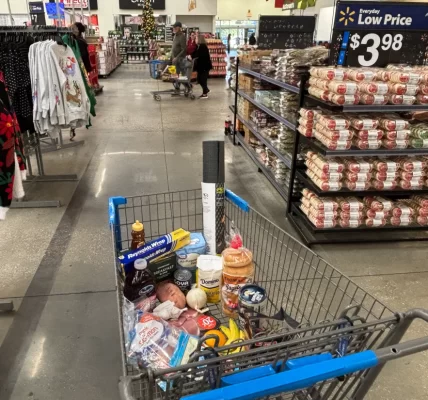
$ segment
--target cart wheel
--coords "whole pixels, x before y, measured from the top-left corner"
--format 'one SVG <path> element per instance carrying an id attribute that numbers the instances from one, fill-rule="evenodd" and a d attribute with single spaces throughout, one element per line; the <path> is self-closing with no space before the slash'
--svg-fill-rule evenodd
<path id="1" fill-rule="evenodd" d="M 185 93 L 184 95 L 185 97 L 189 97 L 189 93 Z"/>
<path id="2" fill-rule="evenodd" d="M 155 95 L 154 98 L 155 101 L 161 101 L 161 96 L 159 95 Z"/>
<path id="3" fill-rule="evenodd" d="M 193 100 L 195 100 L 196 96 L 192 94 L 191 96 L 190 94 L 190 99 Z"/>

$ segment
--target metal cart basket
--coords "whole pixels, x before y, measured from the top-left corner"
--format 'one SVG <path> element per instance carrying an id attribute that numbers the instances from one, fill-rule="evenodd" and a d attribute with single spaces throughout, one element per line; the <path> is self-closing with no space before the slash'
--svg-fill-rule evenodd
<path id="1" fill-rule="evenodd" d="M 198 400 L 219 399 L 291 399 L 295 400 L 362 399 L 370 388 L 386 361 L 428 349 L 428 339 L 423 337 L 400 345 L 400 341 L 414 319 L 419 318 L 428 323 L 428 311 L 414 310 L 404 313 L 394 313 L 385 306 L 306 247 L 253 209 L 245 201 L 226 190 L 226 231 L 233 225 L 239 229 L 245 246 L 252 250 L 256 268 L 255 281 L 266 289 L 269 296 L 266 314 L 273 315 L 283 310 L 290 327 L 273 330 L 245 342 L 240 340 L 222 348 L 197 350 L 187 364 L 166 370 L 136 369 L 127 362 L 122 322 L 123 284 L 117 257 L 120 252 L 129 248 L 131 241 L 131 225 L 137 220 L 144 222 L 147 241 L 181 228 L 191 231 L 202 231 L 202 198 L 201 189 L 131 197 L 114 197 L 108 201 L 116 270 L 120 327 L 124 375 L 119 382 L 121 398 L 129 400 L 180 399 Z M 211 305 L 211 313 L 224 322 L 220 305 Z M 160 389 L 158 382 L 163 382 L 165 390 Z"/>

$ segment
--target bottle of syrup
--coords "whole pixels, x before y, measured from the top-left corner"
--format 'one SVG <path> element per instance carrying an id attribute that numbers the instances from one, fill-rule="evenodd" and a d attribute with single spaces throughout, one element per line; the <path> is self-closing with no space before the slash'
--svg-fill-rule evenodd
<path id="1" fill-rule="evenodd" d="M 132 230 L 131 234 L 132 238 L 131 246 L 131 250 L 134 250 L 144 245 L 145 243 L 145 236 L 144 225 L 140 222 L 137 220 L 132 226 Z"/>

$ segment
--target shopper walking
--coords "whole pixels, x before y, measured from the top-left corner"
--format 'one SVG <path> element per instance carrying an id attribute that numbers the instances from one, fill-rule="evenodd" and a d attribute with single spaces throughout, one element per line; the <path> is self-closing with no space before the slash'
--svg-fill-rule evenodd
<path id="1" fill-rule="evenodd" d="M 252 33 L 249 39 L 249 44 L 253 46 L 257 44 L 257 41 L 254 33 Z"/>
<path id="2" fill-rule="evenodd" d="M 172 62 L 176 69 L 177 74 L 185 73 L 184 63 L 187 51 L 186 37 L 182 31 L 182 23 L 177 21 L 173 24 L 173 29 L 175 36 L 173 41 L 172 50 Z M 180 90 L 180 83 L 178 82 L 173 84 L 177 91 Z"/>
<path id="3" fill-rule="evenodd" d="M 195 69 L 198 74 L 198 82 L 201 86 L 203 90 L 203 94 L 199 97 L 202 99 L 207 99 L 210 91 L 207 83 L 209 75 L 209 71 L 213 68 L 212 64 L 209 50 L 207 46 L 205 38 L 202 34 L 196 37 L 197 48 L 190 58 L 196 59 L 196 64 Z"/>

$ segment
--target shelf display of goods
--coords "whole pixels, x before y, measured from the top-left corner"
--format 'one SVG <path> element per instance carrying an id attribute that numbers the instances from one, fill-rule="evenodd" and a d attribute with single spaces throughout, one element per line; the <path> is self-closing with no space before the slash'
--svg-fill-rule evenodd
<path id="1" fill-rule="evenodd" d="M 117 40 L 111 38 L 107 39 L 101 38 L 103 40 L 96 45 L 90 43 L 90 46 L 96 46 L 96 52 L 98 72 L 99 76 L 108 76 L 112 72 L 119 66 L 122 61 L 120 55 L 120 53 Z"/>
<path id="2" fill-rule="evenodd" d="M 124 63 L 137 62 L 141 63 L 146 62 L 149 58 L 148 44 L 141 38 L 137 38 L 133 39 L 130 39 L 125 39 L 117 41 L 119 44 L 120 54 Z"/>
<path id="3" fill-rule="evenodd" d="M 210 72 L 210 76 L 227 76 L 227 64 L 225 59 L 227 55 L 226 54 L 226 48 L 220 39 L 206 39 L 207 45 L 210 52 L 211 60 L 214 68 Z"/>

